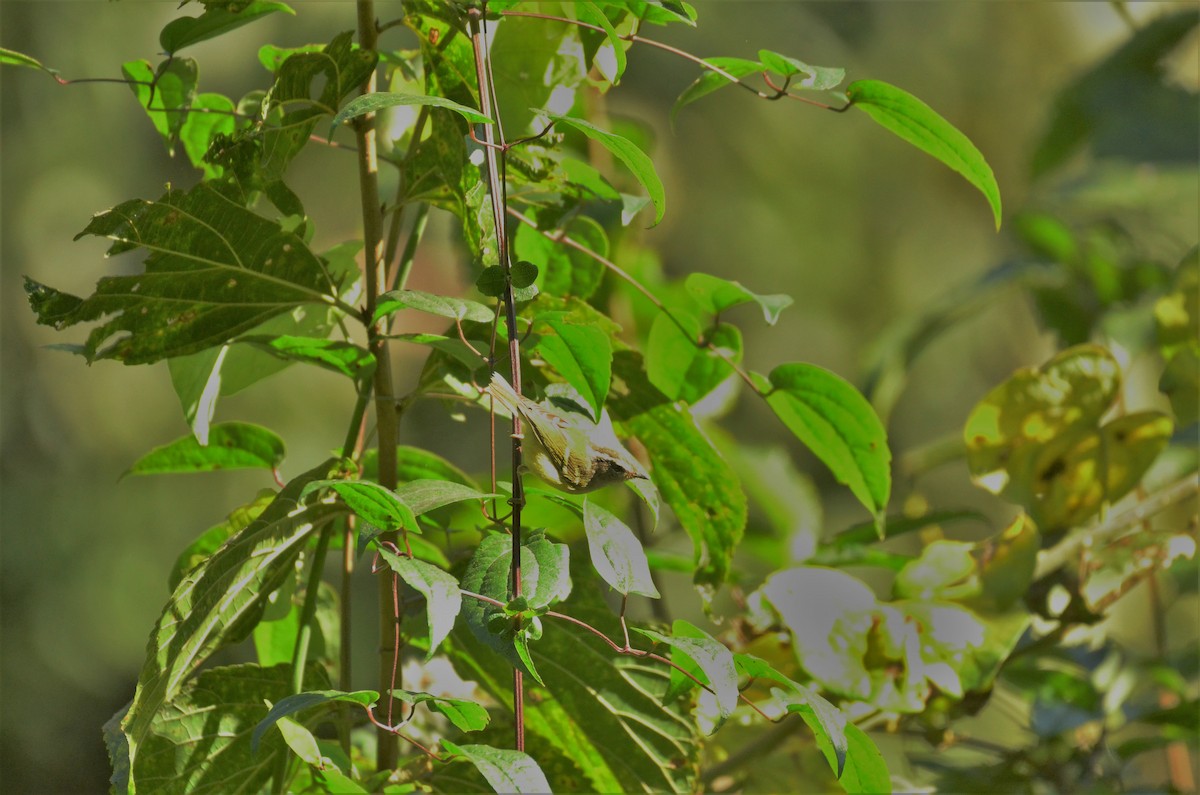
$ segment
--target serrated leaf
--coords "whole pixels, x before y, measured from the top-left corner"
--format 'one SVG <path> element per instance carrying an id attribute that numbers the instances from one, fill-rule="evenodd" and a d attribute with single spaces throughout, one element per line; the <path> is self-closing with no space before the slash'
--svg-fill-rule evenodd
<path id="1" fill-rule="evenodd" d="M 83 350 L 89 360 L 113 358 L 133 365 L 197 352 L 226 342 L 269 318 L 308 303 L 330 304 L 335 288 L 324 265 L 296 235 L 255 214 L 220 193 L 209 183 L 202 183 L 188 192 L 171 191 L 158 201 L 133 200 L 95 217 L 79 236 L 94 235 L 115 239 L 110 255 L 142 247 L 150 250 L 145 273 L 101 278 L 93 295 L 83 300 L 26 279 L 26 292 L 40 323 L 62 329 L 84 321 L 104 320 L 89 334 Z"/>
<path id="2" fill-rule="evenodd" d="M 937 159 L 960 174 L 984 195 L 992 209 L 997 230 L 1001 227 L 1002 214 L 1000 190 L 992 170 L 981 153 L 967 137 L 918 98 L 892 85 L 876 80 L 864 80 L 851 83 L 846 92 L 852 106 L 861 109 L 877 123 L 899 137 Z"/>
<path id="3" fill-rule="evenodd" d="M 691 273 L 685 281 L 685 288 L 703 311 L 718 314 L 737 305 L 750 302 L 758 304 L 768 325 L 775 325 L 782 310 L 795 303 L 791 297 L 783 294 L 759 295 L 749 290 L 736 281 L 728 280 L 702 273 Z"/>
<path id="4" fill-rule="evenodd" d="M 714 71 L 706 70 L 690 85 L 677 98 L 670 111 L 670 118 L 673 125 L 680 109 L 717 90 L 733 83 L 727 76 Z M 731 57 L 714 57 L 705 59 L 705 62 L 719 68 L 727 74 L 737 78 L 741 78 L 764 69 L 764 65 L 756 61 Z"/>
<path id="5" fill-rule="evenodd" d="M 705 589 L 717 588 L 728 576 L 733 553 L 741 539 L 747 516 L 746 499 L 736 475 L 698 428 L 688 411 L 677 407 L 647 380 L 640 357 L 630 351 L 614 354 L 613 372 L 624 384 L 627 391 L 611 400 L 609 406 L 614 420 L 619 421 L 630 434 L 637 437 L 646 449 L 653 467 L 653 479 L 661 494 L 693 541 L 695 566 L 693 582 Z"/>
<path id="6" fill-rule="evenodd" d="M 419 95 L 395 92 L 376 92 L 359 96 L 349 102 L 335 116 L 332 123 L 335 127 L 351 119 L 392 107 L 417 105 L 441 108 L 457 113 L 473 123 L 492 124 L 492 119 L 479 111 L 440 96 Z"/>
<path id="7" fill-rule="evenodd" d="M 635 593 L 654 598 L 661 597 L 651 577 L 644 549 L 631 529 L 611 512 L 585 497 L 583 505 L 583 518 L 592 564 L 605 582 L 624 595 Z"/>
<path id="8" fill-rule="evenodd" d="M 325 690 L 318 690 L 288 695 L 276 701 L 267 714 L 255 727 L 252 733 L 251 744 L 252 749 L 256 749 L 267 731 L 280 719 L 314 707 L 339 702 L 351 703 L 364 707 L 372 705 L 378 701 L 380 693 L 370 690 L 355 691 Z"/>
<path id="9" fill-rule="evenodd" d="M 375 321 L 402 309 L 413 309 L 453 320 L 466 320 L 483 323 L 491 322 L 494 317 L 494 310 L 478 302 L 447 296 L 443 296 L 421 291 L 405 289 L 387 292 L 380 296 L 377 306 Z"/>
<path id="10" fill-rule="evenodd" d="M 436 696 L 424 693 L 393 689 L 391 693 L 394 699 L 410 704 L 427 704 L 430 709 L 445 716 L 455 727 L 464 732 L 480 731 L 486 727 L 490 721 L 490 715 L 482 705 L 468 700 Z"/>
<path id="11" fill-rule="evenodd" d="M 891 484 L 890 467 L 891 455 L 885 430 L 869 403 L 852 385 L 832 372 L 810 364 L 785 364 L 774 369 L 770 376 L 772 390 L 767 397 L 767 403 L 788 428 L 815 454 L 874 516 L 881 518 L 889 500 Z"/>
<path id="12" fill-rule="evenodd" d="M 403 528 L 419 533 L 414 511 L 393 491 L 375 482 L 363 480 L 319 480 L 308 484 L 305 488 L 302 497 L 321 489 L 332 489 L 356 515 L 369 524 L 385 532 Z"/>
<path id="13" fill-rule="evenodd" d="M 682 637 L 677 634 L 669 636 L 647 628 L 631 627 L 633 631 L 658 642 L 664 643 L 687 658 L 702 674 L 701 679 L 714 691 L 719 712 L 719 723 L 729 717 L 738 704 L 737 674 L 733 655 L 726 646 L 689 623 L 689 634 L 695 634 L 701 637 Z M 688 624 L 678 620 L 676 624 Z"/>
<path id="14" fill-rule="evenodd" d="M 157 69 L 152 68 L 148 61 L 142 60 L 127 62 L 122 67 L 122 72 L 131 90 L 163 139 L 169 153 L 173 154 L 175 143 L 188 115 L 195 93 L 198 69 L 195 60 L 187 58 L 172 58 L 161 63 Z"/>
<path id="15" fill-rule="evenodd" d="M 571 587 L 568 546 L 549 542 L 541 531 L 531 531 L 522 541 L 520 558 L 521 574 L 521 594 L 532 608 L 539 610 L 565 598 Z M 469 597 L 462 611 L 476 639 L 540 682 L 541 678 L 533 667 L 525 638 L 526 627 L 516 627 L 501 607 Z M 511 596 L 512 540 L 510 536 L 493 534 L 484 538 L 476 549 L 462 581 L 463 588 L 506 604 Z M 498 632 L 493 623 L 503 627 Z"/>
<path id="16" fill-rule="evenodd" d="M 282 439 L 268 429 L 254 424 L 238 422 L 227 422 L 211 426 L 207 445 L 203 446 L 190 434 L 168 444 L 156 448 L 139 459 L 126 473 L 134 475 L 212 471 L 230 469 L 257 468 L 274 469 L 283 461 L 285 449 Z"/>
<path id="17" fill-rule="evenodd" d="M 443 747 L 450 752 L 463 757 L 475 766 L 497 793 L 549 793 L 551 789 L 543 773 L 535 760 L 524 752 L 497 748 L 485 745 L 469 745 L 459 746 L 447 740 L 442 740 Z"/>
<path id="18" fill-rule="evenodd" d="M 548 114 L 549 118 L 557 123 L 565 123 L 577 129 L 607 149 L 625 165 L 646 190 L 656 210 L 655 225 L 661 221 L 665 212 L 665 190 L 650 158 L 632 142 L 621 136 L 604 130 L 584 120 L 556 114 Z"/>
<path id="19" fill-rule="evenodd" d="M 129 741 L 130 765 L 136 776 L 141 745 L 152 740 L 154 723 L 162 708 L 180 693 L 188 677 L 216 650 L 246 638 L 264 611 L 268 596 L 293 574 L 295 561 L 317 524 L 336 516 L 336 509 L 328 505 L 301 506 L 299 497 L 307 484 L 328 474 L 336 462 L 331 459 L 288 483 L 262 515 L 226 543 L 213 556 L 189 572 L 176 587 L 150 635 L 146 661 L 139 676 L 136 694 L 121 726 Z"/>
<path id="20" fill-rule="evenodd" d="M 198 793 L 221 795 L 230 791 L 230 782 L 235 780 L 244 791 L 257 791 L 267 787 L 277 765 L 287 754 L 281 736 L 270 737 L 255 750 L 251 750 L 251 732 L 267 710 L 262 701 L 281 699 L 287 695 L 291 678 L 290 666 L 282 665 L 264 669 L 254 665 L 239 665 L 204 670 L 166 704 L 154 719 L 153 728 L 132 767 L 128 791 L 162 793 L 166 795 Z M 306 673 L 307 680 L 325 682 L 326 674 L 315 664 Z"/>
<path id="21" fill-rule="evenodd" d="M 258 0 L 249 3 L 236 12 L 217 6 L 206 8 L 204 13 L 198 17 L 183 17 L 172 20 L 162 30 L 159 37 L 160 46 L 167 54 L 173 54 L 190 45 L 219 36 L 269 14 L 280 11 L 295 15 L 294 11 L 284 3 Z"/>
<path id="22" fill-rule="evenodd" d="M 390 568 L 406 583 L 424 596 L 426 600 L 426 613 L 429 630 L 429 647 L 426 660 L 431 659 L 437 648 L 450 632 L 461 609 L 462 598 L 458 582 L 452 575 L 427 563 L 398 555 L 383 547 L 378 547 L 377 551 Z"/>
<path id="23" fill-rule="evenodd" d="M 564 378 L 587 402 L 593 417 L 599 417 L 603 405 L 607 397 L 612 376 L 612 348 L 609 336 L 595 326 L 572 323 L 567 312 L 543 312 L 534 316 L 535 328 L 548 327 L 552 334 L 541 333 L 537 350 L 542 359 Z"/>

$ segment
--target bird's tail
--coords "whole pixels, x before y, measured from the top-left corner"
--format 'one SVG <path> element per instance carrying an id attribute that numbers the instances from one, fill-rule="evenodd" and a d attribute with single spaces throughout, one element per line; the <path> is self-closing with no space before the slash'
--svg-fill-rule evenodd
<path id="1" fill-rule="evenodd" d="M 520 404 L 520 398 L 513 388 L 498 371 L 493 371 L 491 380 L 486 389 L 492 396 L 512 414 L 521 413 Z"/>

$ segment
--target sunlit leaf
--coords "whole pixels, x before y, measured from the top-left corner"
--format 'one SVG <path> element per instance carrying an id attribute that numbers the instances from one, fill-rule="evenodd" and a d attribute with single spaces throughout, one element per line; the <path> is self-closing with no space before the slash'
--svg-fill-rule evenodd
<path id="1" fill-rule="evenodd" d="M 156 70 L 145 60 L 132 61 L 122 65 L 122 72 L 139 103 L 147 113 L 171 154 L 186 119 L 195 94 L 198 70 L 196 62 L 189 58 L 172 58 L 162 62 Z"/>
<path id="2" fill-rule="evenodd" d="M 334 118 L 332 124 L 336 126 L 348 120 L 387 108 L 401 106 L 421 105 L 442 108 L 458 113 L 470 122 L 492 124 L 493 120 L 479 111 L 465 106 L 441 96 L 420 95 L 386 92 L 376 92 L 359 96 L 347 103 Z"/>
<path id="3" fill-rule="evenodd" d="M 534 316 L 535 327 L 548 329 L 550 333 L 538 332 L 541 336 L 537 345 L 538 354 L 565 379 L 587 402 L 594 417 L 598 417 L 607 397 L 612 376 L 612 349 L 610 339 L 601 328 L 573 323 L 566 312 L 546 312 Z"/>
<path id="4" fill-rule="evenodd" d="M 375 319 L 389 315 L 401 309 L 413 309 L 453 320 L 468 320 L 485 323 L 490 322 L 494 316 L 494 310 L 475 301 L 414 290 L 407 289 L 387 292 L 379 297 Z"/>
<path id="5" fill-rule="evenodd" d="M 703 273 L 691 273 L 685 281 L 686 289 L 702 310 L 714 314 L 718 314 L 737 305 L 750 302 L 757 303 L 763 312 L 764 320 L 770 325 L 775 325 L 782 310 L 795 303 L 790 296 L 781 294 L 767 295 L 759 295 L 749 290 L 736 281 L 726 280 Z"/>
<path id="6" fill-rule="evenodd" d="M 441 569 L 424 562 L 396 554 L 384 547 L 378 547 L 377 551 L 388 565 L 406 583 L 424 596 L 426 600 L 426 613 L 429 629 L 429 647 L 426 660 L 429 660 L 453 627 L 461 608 L 461 593 L 457 579 Z"/>
<path id="7" fill-rule="evenodd" d="M 261 426 L 238 422 L 229 422 L 212 425 L 207 445 L 203 446 L 190 434 L 166 445 L 156 448 L 139 459 L 126 473 L 137 475 L 210 471 L 228 469 L 255 468 L 273 469 L 282 462 L 285 452 L 283 441 L 273 432 Z"/>
<path id="8" fill-rule="evenodd" d="M 725 86 L 734 84 L 726 75 L 739 78 L 764 70 L 764 65 L 756 61 L 732 57 L 714 57 L 705 59 L 706 63 L 719 68 L 724 74 L 707 69 L 690 85 L 683 91 L 672 106 L 670 117 L 673 125 L 678 112 L 685 106 Z"/>
<path id="9" fill-rule="evenodd" d="M 722 323 L 707 331 L 702 328 L 698 318 L 677 311 L 672 318 L 660 313 L 652 324 L 645 352 L 648 379 L 668 398 L 694 405 L 720 385 L 733 372 L 729 360 L 736 364 L 741 362 L 743 345 L 740 329 L 730 324 Z M 697 343 L 702 339 L 709 344 L 703 347 Z"/>
<path id="10" fill-rule="evenodd" d="M 311 338 L 283 335 L 270 337 L 255 335 L 248 335 L 238 338 L 239 343 L 254 345 L 281 359 L 312 364 L 349 377 L 357 381 L 369 376 L 375 366 L 374 357 L 364 348 L 349 342 L 320 338 Z"/>
<path id="11" fill-rule="evenodd" d="M 702 637 L 683 637 L 678 634 L 666 635 L 646 628 L 630 627 L 636 632 L 655 641 L 666 644 L 675 652 L 685 656 L 701 673 L 701 680 L 714 691 L 719 715 L 718 725 L 730 716 L 738 703 L 737 675 L 733 655 L 726 646 L 692 625 L 688 625 L 691 633 Z M 676 624 L 685 623 L 677 620 Z"/>
<path id="12" fill-rule="evenodd" d="M 290 694 L 276 701 L 264 718 L 256 725 L 253 731 L 251 741 L 252 748 L 256 749 L 267 731 L 280 719 L 315 707 L 340 703 L 348 703 L 364 707 L 372 705 L 378 701 L 379 695 L 377 691 L 366 690 L 350 692 L 335 690 L 316 690 L 295 694 Z"/>
<path id="13" fill-rule="evenodd" d="M 774 369 L 769 377 L 773 390 L 767 395 L 767 402 L 788 428 L 814 453 L 872 514 L 881 519 L 890 497 L 891 483 L 890 467 L 891 455 L 885 430 L 869 403 L 853 386 L 832 372 L 810 364 L 785 364 Z"/>
<path id="14" fill-rule="evenodd" d="M 665 212 L 665 190 L 650 158 L 632 142 L 621 136 L 604 130 L 582 119 L 549 113 L 550 120 L 574 127 L 607 149 L 625 165 L 646 190 L 656 210 L 655 225 L 661 221 Z"/>
<path id="15" fill-rule="evenodd" d="M 603 580 L 620 593 L 626 595 L 634 593 L 654 598 L 660 597 L 651 577 L 644 549 L 631 529 L 615 515 L 586 497 L 583 506 L 583 517 L 592 563 Z"/>
<path id="16" fill-rule="evenodd" d="M 845 70 L 838 67 L 823 67 L 810 65 L 797 59 L 767 50 L 759 50 L 758 54 L 763 66 L 785 77 L 792 77 L 799 74 L 806 75 L 802 80 L 791 82 L 790 87 L 821 91 L 834 89 L 845 79 Z"/>
<path id="17" fill-rule="evenodd" d="M 477 703 L 463 699 L 434 696 L 427 693 L 417 693 L 401 690 L 391 690 L 394 699 L 410 704 L 425 704 L 433 711 L 445 716 L 455 727 L 464 732 L 479 731 L 485 728 L 490 720 L 490 715 L 484 707 Z"/>
<path id="18" fill-rule="evenodd" d="M 523 752 L 484 745 L 471 745 L 459 746 L 447 740 L 442 740 L 443 747 L 452 754 L 460 755 L 475 766 L 497 793 L 547 793 L 552 790 L 535 759 Z"/>
<path id="19" fill-rule="evenodd" d="M 1002 217 L 1000 190 L 991 168 L 981 153 L 969 139 L 922 101 L 905 91 L 882 81 L 864 80 L 851 83 L 846 92 L 853 106 L 863 110 L 877 123 L 902 139 L 924 151 L 962 175 L 984 195 L 992 208 L 996 229 L 1000 228 Z"/>
<path id="20" fill-rule="evenodd" d="M 369 524 L 384 531 L 398 530 L 402 527 L 419 532 L 414 512 L 397 493 L 375 482 L 363 480 L 319 480 L 308 484 L 304 491 L 305 495 L 317 490 L 329 489 L 335 492 L 356 515 Z"/>
<path id="21" fill-rule="evenodd" d="M 174 19 L 163 28 L 159 37 L 160 46 L 167 54 L 173 54 L 190 45 L 219 36 L 272 13 L 280 11 L 294 15 L 294 11 L 284 3 L 258 0 L 247 4 L 235 12 L 219 6 L 207 7 L 200 17 L 182 17 Z"/>
<path id="22" fill-rule="evenodd" d="M 58 74 L 57 70 L 52 69 L 44 65 L 38 60 L 25 54 L 6 48 L 0 48 L 0 65 L 6 65 L 26 67 L 40 70 L 54 76 Z"/>

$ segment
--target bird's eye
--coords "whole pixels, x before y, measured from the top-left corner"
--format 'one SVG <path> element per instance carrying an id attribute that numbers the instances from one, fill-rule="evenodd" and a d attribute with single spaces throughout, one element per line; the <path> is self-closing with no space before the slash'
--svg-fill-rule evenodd
<path id="1" fill-rule="evenodd" d="M 615 462 L 611 462 L 610 467 L 611 471 L 620 474 L 625 474 L 625 468 L 621 465 Z"/>

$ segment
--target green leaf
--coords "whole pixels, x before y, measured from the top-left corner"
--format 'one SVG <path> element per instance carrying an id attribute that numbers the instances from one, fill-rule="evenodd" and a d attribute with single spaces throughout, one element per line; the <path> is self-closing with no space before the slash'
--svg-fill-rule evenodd
<path id="1" fill-rule="evenodd" d="M 358 381 L 370 376 L 375 366 L 375 359 L 366 349 L 349 342 L 318 338 L 300 337 L 288 335 L 272 336 L 249 335 L 238 338 L 239 343 L 251 344 L 283 360 L 309 363 L 346 376 Z"/>
<path id="2" fill-rule="evenodd" d="M 268 730 L 280 719 L 314 707 L 342 702 L 367 707 L 377 703 L 380 693 L 370 690 L 366 690 L 350 692 L 337 690 L 315 690 L 286 696 L 276 701 L 267 714 L 253 729 L 251 740 L 251 750 L 256 750 Z"/>
<path id="3" fill-rule="evenodd" d="M 670 119 L 673 126 L 680 109 L 717 90 L 733 83 L 727 76 L 714 71 L 706 70 L 690 85 L 677 98 L 670 111 Z M 719 68 L 727 74 L 735 78 L 741 78 L 764 69 L 764 65 L 756 61 L 731 57 L 714 57 L 705 59 L 705 62 Z"/>
<path id="4" fill-rule="evenodd" d="M 193 44 L 219 36 L 269 14 L 281 11 L 294 15 L 294 11 L 284 3 L 259 0 L 246 5 L 235 13 L 219 6 L 206 8 L 205 12 L 199 17 L 181 17 L 170 22 L 162 29 L 159 39 L 160 45 L 166 53 L 171 54 Z"/>
<path id="5" fill-rule="evenodd" d="M 891 456 L 885 430 L 868 402 L 853 386 L 832 372 L 810 364 L 785 364 L 774 369 L 770 376 L 772 388 L 766 401 L 784 423 L 833 473 L 877 519 L 881 519 L 888 502 L 891 488 L 890 467 Z"/>
<path id="6" fill-rule="evenodd" d="M 758 304 L 768 325 L 775 325 L 782 310 L 795 303 L 791 297 L 783 294 L 767 295 L 760 295 L 753 293 L 738 282 L 723 279 L 703 273 L 691 273 L 685 281 L 686 289 L 702 310 L 714 314 L 718 314 L 730 308 L 744 303 L 753 302 Z"/>
<path id="7" fill-rule="evenodd" d="M 398 530 L 402 527 L 415 532 L 419 532 L 414 512 L 396 493 L 375 482 L 363 480 L 318 480 L 307 484 L 301 496 L 306 496 L 314 491 L 325 489 L 332 489 L 358 517 L 369 524 L 384 531 Z"/>
<path id="8" fill-rule="evenodd" d="M 593 66 L 613 85 L 618 85 L 627 67 L 626 44 L 604 12 L 594 1 L 586 0 L 576 5 L 575 10 L 582 22 L 602 27 L 607 40 L 599 47 L 592 60 Z"/>
<path id="9" fill-rule="evenodd" d="M 425 693 L 417 693 L 395 689 L 391 691 L 393 698 L 409 704 L 426 704 L 434 711 L 443 715 L 459 730 L 466 732 L 484 730 L 490 721 L 490 715 L 484 707 L 477 703 L 468 700 L 435 696 Z"/>
<path id="10" fill-rule="evenodd" d="M 942 162 L 963 176 L 983 194 L 992 208 L 996 229 L 1000 228 L 1002 216 L 1000 191 L 991 168 L 982 155 L 969 139 L 922 101 L 899 88 L 878 80 L 864 80 L 851 83 L 846 92 L 853 107 L 860 108 L 877 123 L 894 134 Z"/>
<path id="11" fill-rule="evenodd" d="M 192 165 L 204 172 L 204 179 L 216 179 L 226 171 L 223 167 L 209 162 L 204 158 L 218 136 L 232 136 L 237 126 L 237 120 L 234 114 L 236 109 L 232 100 L 218 93 L 202 93 L 195 95 L 179 133 L 179 138 Z"/>
<path id="12" fill-rule="evenodd" d="M 701 672 L 700 679 L 714 691 L 719 719 L 713 731 L 732 714 L 738 703 L 737 673 L 733 655 L 726 646 L 687 622 L 676 621 L 676 634 L 669 636 L 650 629 L 631 627 L 632 630 L 652 640 L 666 644 L 688 660 Z M 680 624 L 686 625 L 690 633 L 697 637 L 680 637 L 677 630 Z"/>
<path id="13" fill-rule="evenodd" d="M 291 676 L 290 666 L 282 665 L 265 669 L 247 664 L 204 670 L 184 686 L 154 718 L 152 728 L 131 767 L 128 792 L 218 795 L 229 792 L 231 780 L 246 792 L 267 789 L 276 766 L 289 755 L 281 736 L 272 736 L 252 751 L 250 735 L 267 710 L 262 702 L 283 699 L 289 692 Z M 324 683 L 327 677 L 319 665 L 306 670 L 306 679 Z"/>
<path id="14" fill-rule="evenodd" d="M 521 594 L 533 610 L 541 610 L 565 598 L 570 591 L 569 549 L 566 545 L 549 542 L 541 531 L 531 531 L 523 538 L 520 557 L 521 575 Z M 463 609 L 468 626 L 478 640 L 541 683 L 541 678 L 533 667 L 526 640 L 529 628 L 524 625 L 516 626 L 502 607 L 469 597 Z M 512 540 L 509 535 L 493 534 L 482 539 L 461 581 L 464 589 L 506 604 L 510 599 Z"/>
<path id="15" fill-rule="evenodd" d="M 296 235 L 244 208 L 205 182 L 187 192 L 171 191 L 158 201 L 131 200 L 95 217 L 81 235 L 106 236 L 116 241 L 108 252 L 112 255 L 142 247 L 151 252 L 145 262 L 146 273 L 101 278 L 93 295 L 82 300 L 26 278 L 26 292 L 40 323 L 62 329 L 81 322 L 104 319 L 88 336 L 82 352 L 90 360 L 113 358 L 132 365 L 193 353 L 221 344 L 275 316 L 310 302 L 328 306 L 335 288 L 325 266 Z"/>
<path id="16" fill-rule="evenodd" d="M 497 793 L 549 793 L 551 789 L 542 771 L 535 760 L 524 752 L 497 748 L 485 745 L 469 745 L 459 746 L 443 738 L 442 744 L 449 752 L 465 758 L 480 772 Z"/>
<path id="17" fill-rule="evenodd" d="M 1169 398 L 1177 426 L 1186 427 L 1200 421 L 1200 345 L 1194 342 L 1189 346 L 1183 347 L 1174 354 L 1165 367 L 1157 387 Z"/>
<path id="18" fill-rule="evenodd" d="M 483 323 L 491 323 L 495 314 L 493 309 L 474 301 L 413 290 L 386 291 L 379 299 L 374 320 L 378 320 L 401 309 L 413 309 L 453 320 L 466 320 Z"/>
<path id="19" fill-rule="evenodd" d="M 593 417 L 598 417 L 607 398 L 612 376 L 612 350 L 610 337 L 602 330 L 594 326 L 572 323 L 568 312 L 544 312 L 534 316 L 534 323 L 541 336 L 537 345 L 538 355 L 579 392 L 591 408 Z M 551 333 L 547 334 L 541 331 L 542 327 L 548 327 Z"/>
<path id="20" fill-rule="evenodd" d="M 848 793 L 870 795 L 893 792 L 891 778 L 885 761 L 877 746 L 864 731 L 854 724 L 847 724 L 846 729 L 846 736 L 848 743 L 847 762 L 839 782 Z"/>
<path id="21" fill-rule="evenodd" d="M 136 475 L 209 471 L 229 469 L 256 468 L 275 469 L 282 461 L 285 454 L 284 442 L 275 434 L 266 428 L 248 423 L 228 422 L 211 426 L 207 445 L 203 446 L 190 434 L 166 445 L 158 447 L 140 458 L 126 473 Z"/>
<path id="22" fill-rule="evenodd" d="M 574 296 L 586 300 L 597 290 L 605 272 L 605 266 L 594 258 L 558 240 L 570 241 L 602 257 L 608 257 L 609 243 L 603 228 L 592 217 L 576 216 L 569 220 L 564 229 L 546 230 L 554 235 L 555 239 L 548 238 L 535 228 L 522 224 L 516 229 L 514 245 L 517 257 L 542 263 L 537 283 L 541 292 L 563 297 Z"/>
<path id="23" fill-rule="evenodd" d="M 309 765 L 318 767 L 322 766 L 321 752 L 315 736 L 304 727 L 287 717 L 278 720 L 276 724 L 285 743 L 299 759 Z"/>
<path id="24" fill-rule="evenodd" d="M 552 779 L 558 790 L 584 790 L 594 792 L 688 792 L 692 788 L 697 750 L 696 727 L 680 703 L 666 700 L 669 678 L 667 667 L 633 657 L 616 655 L 598 637 L 573 624 L 548 618 L 545 634 L 529 651 L 547 686 L 536 699 L 526 698 L 526 731 L 530 744 L 539 743 L 538 758 L 550 773 L 550 759 L 561 759 L 569 772 Z M 477 683 L 505 709 L 512 709 L 512 678 L 510 665 L 475 640 L 465 628 L 456 628 L 449 654 L 458 674 Z M 622 638 L 617 617 L 605 602 L 599 588 L 577 588 L 562 610 L 613 638 Z M 577 578 L 592 577 L 580 560 Z"/>
<path id="25" fill-rule="evenodd" d="M 626 386 L 627 392 L 614 398 L 609 405 L 613 418 L 644 444 L 652 464 L 654 482 L 661 494 L 693 541 L 695 563 L 694 582 L 706 590 L 719 586 L 728 576 L 733 553 L 741 539 L 747 516 L 746 499 L 736 475 L 698 428 L 688 412 L 677 407 L 647 380 L 640 357 L 630 351 L 614 354 L 613 372 Z"/>
<path id="26" fill-rule="evenodd" d="M 645 353 L 648 377 L 653 385 L 669 398 L 694 405 L 724 382 L 733 372 L 725 357 L 737 364 L 742 360 L 743 344 L 740 330 L 731 324 L 721 323 L 705 333 L 697 318 L 677 311 L 673 320 L 665 314 L 659 313 L 652 324 Z M 712 347 L 701 347 L 696 342 L 705 339 Z M 687 329 L 686 333 L 680 329 L 676 321 Z M 723 352 L 726 357 L 719 356 L 718 351 Z"/>
<path id="27" fill-rule="evenodd" d="M 52 76 L 58 76 L 58 71 L 45 66 L 39 61 L 32 57 L 16 51 L 5 48 L 0 48 L 0 65 L 8 65 L 38 69 Z"/>
<path id="28" fill-rule="evenodd" d="M 795 682 L 782 674 L 763 660 L 752 655 L 734 653 L 734 660 L 738 673 L 753 679 L 765 678 L 783 685 L 787 690 L 772 690 L 777 695 L 781 695 L 787 711 L 798 713 L 812 731 L 835 775 L 841 778 L 845 769 L 849 746 L 846 736 L 847 716 L 840 710 L 810 688 Z"/>
<path id="29" fill-rule="evenodd" d="M 646 190 L 656 209 L 655 225 L 661 221 L 665 212 L 665 190 L 651 160 L 645 153 L 629 140 L 616 134 L 608 132 L 582 119 L 548 113 L 549 118 L 556 123 L 564 123 L 574 127 L 607 149 L 625 165 Z"/>
<path id="30" fill-rule="evenodd" d="M 430 479 L 413 478 L 398 487 L 395 493 L 418 516 L 454 503 L 472 500 L 481 500 L 501 497 L 501 494 L 483 492 L 461 482 L 452 481 L 439 477 Z"/>
<path id="31" fill-rule="evenodd" d="M 186 574 L 209 557 L 228 539 L 243 529 L 253 521 L 274 501 L 276 494 L 272 489 L 262 489 L 254 500 L 230 512 L 225 521 L 208 529 L 187 546 L 178 556 L 171 570 L 168 581 L 169 589 L 173 592 Z"/>
<path id="32" fill-rule="evenodd" d="M 520 289 L 527 288 L 534 284 L 537 279 L 539 271 L 538 267 L 531 262 L 525 260 L 521 260 L 511 265 L 511 278 L 514 289 Z"/>
<path id="33" fill-rule="evenodd" d="M 392 107 L 418 105 L 442 108 L 457 113 L 473 123 L 492 124 L 493 120 L 479 111 L 440 96 L 434 96 L 387 92 L 376 92 L 359 96 L 349 102 L 335 116 L 332 123 L 335 127 L 351 119 Z"/>
<path id="34" fill-rule="evenodd" d="M 498 265 L 492 265 L 483 269 L 475 283 L 476 288 L 484 295 L 490 297 L 500 297 L 504 295 L 508 282 L 502 267 Z"/>
<path id="35" fill-rule="evenodd" d="M 605 582 L 624 595 L 635 593 L 654 598 L 661 597 L 651 577 L 645 551 L 631 529 L 612 513 L 585 497 L 583 505 L 583 519 L 593 566 Z"/>
<path id="36" fill-rule="evenodd" d="M 129 744 L 130 768 L 137 774 L 142 744 L 154 744 L 154 724 L 162 709 L 182 692 L 187 679 L 217 650 L 246 638 L 261 616 L 269 597 L 287 578 L 295 576 L 295 561 L 318 524 L 333 518 L 337 509 L 327 505 L 300 507 L 300 494 L 308 483 L 326 476 L 336 464 L 332 459 L 290 481 L 261 515 L 182 579 L 173 592 L 150 636 L 146 660 L 140 673 L 134 699 L 121 725 Z"/>
<path id="37" fill-rule="evenodd" d="M 184 124 L 194 97 L 198 71 L 196 61 L 186 58 L 172 58 L 161 63 L 155 71 L 147 60 L 130 61 L 122 66 L 122 72 L 139 103 L 147 113 L 166 145 L 169 153 L 174 154 L 174 145 Z"/>
<path id="38" fill-rule="evenodd" d="M 383 547 L 378 547 L 377 551 L 392 570 L 396 572 L 406 583 L 424 596 L 426 600 L 426 612 L 429 629 L 429 647 L 426 659 L 431 659 L 438 646 L 450 632 L 461 609 L 461 593 L 458 582 L 452 575 L 427 563 L 398 555 Z"/>
<path id="39" fill-rule="evenodd" d="M 834 89 L 844 80 L 845 70 L 841 68 L 813 66 L 793 58 L 768 50 L 759 50 L 758 54 L 763 66 L 787 78 L 799 74 L 805 74 L 805 78 L 797 82 L 789 83 L 790 87 L 821 91 Z"/>

